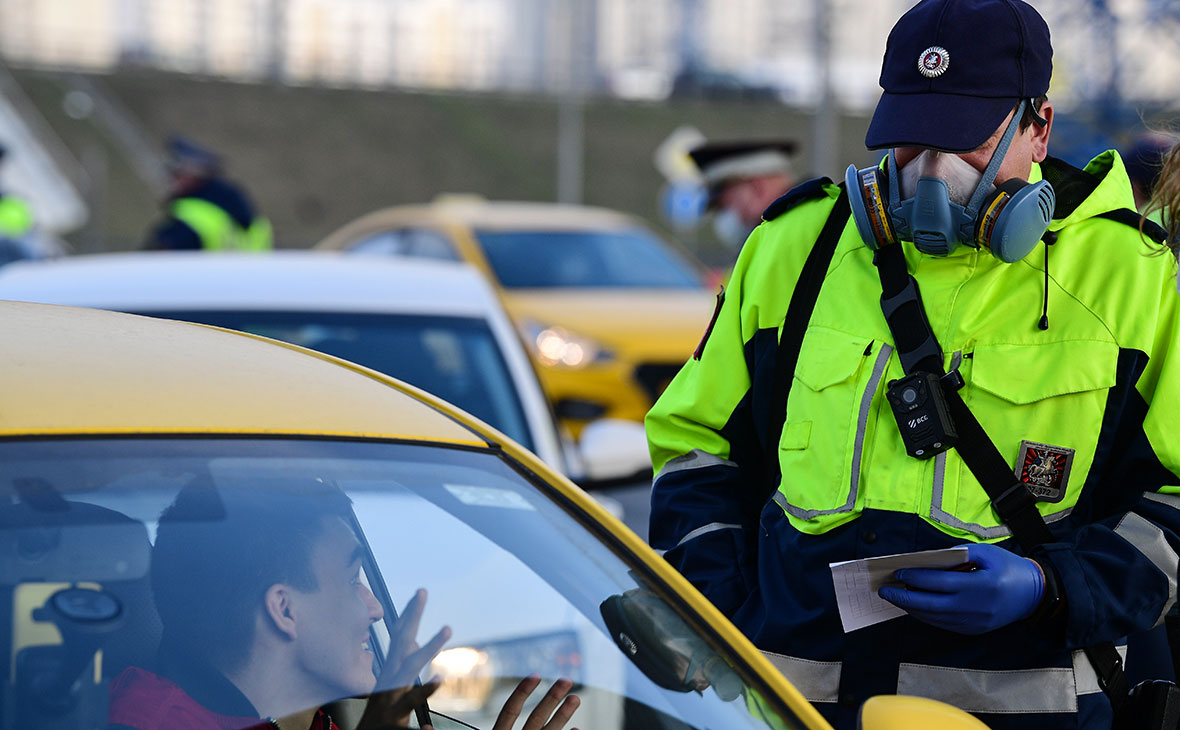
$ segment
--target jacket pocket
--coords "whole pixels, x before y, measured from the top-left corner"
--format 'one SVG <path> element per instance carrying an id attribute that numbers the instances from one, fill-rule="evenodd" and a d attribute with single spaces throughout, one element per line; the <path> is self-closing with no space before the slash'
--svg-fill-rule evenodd
<path id="1" fill-rule="evenodd" d="M 880 383 L 891 349 L 868 338 L 823 328 L 811 328 L 805 336 L 788 402 L 786 424 L 779 441 L 779 457 L 783 477 L 775 499 L 799 530 L 820 532 L 844 521 L 855 512 L 859 483 L 859 470 L 873 395 Z"/>
<path id="2" fill-rule="evenodd" d="M 1074 506 L 1088 474 L 1099 437 L 1109 388 L 1115 384 L 1118 346 L 1112 342 L 1086 340 L 1036 345 L 978 345 L 973 353 L 967 403 L 1015 475 L 1019 475 L 1027 460 L 1042 515 L 1063 517 Z M 978 527 L 999 526 L 986 495 L 965 465 L 956 457 L 959 476 L 952 514 L 958 521 Z"/>

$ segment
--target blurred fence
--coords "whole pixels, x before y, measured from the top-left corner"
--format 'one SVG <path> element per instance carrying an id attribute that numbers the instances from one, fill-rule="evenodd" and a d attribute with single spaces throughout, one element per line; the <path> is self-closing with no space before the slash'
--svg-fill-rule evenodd
<path id="1" fill-rule="evenodd" d="M 875 102 L 877 73 L 887 30 L 912 0 L 431 0 L 0 0 L 0 54 L 11 63 L 100 71 L 136 66 L 240 80 L 269 80 L 283 83 L 549 93 L 589 92 L 631 98 L 661 99 L 673 94 L 735 95 L 764 93 L 795 105 L 816 105 L 826 93 L 819 80 L 830 77 L 833 97 L 843 107 L 864 110 Z M 1035 0 L 1053 31 L 1057 62 L 1053 96 L 1068 105 L 1117 97 L 1136 102 L 1168 105 L 1177 99 L 1171 81 L 1180 69 L 1180 0 Z"/>

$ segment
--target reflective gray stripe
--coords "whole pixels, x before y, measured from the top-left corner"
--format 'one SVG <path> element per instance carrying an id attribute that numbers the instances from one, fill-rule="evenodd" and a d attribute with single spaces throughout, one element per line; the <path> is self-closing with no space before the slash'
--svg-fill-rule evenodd
<path id="1" fill-rule="evenodd" d="M 989 539 L 1009 536 L 1011 533 L 1008 527 L 1001 525 L 993 527 L 987 527 L 974 523 L 967 523 L 942 509 L 945 475 L 946 451 L 935 456 L 933 485 L 931 505 L 931 518 L 943 524 L 967 531 L 983 539 Z"/>
<path id="2" fill-rule="evenodd" d="M 653 482 L 671 473 L 720 465 L 737 469 L 736 463 L 699 449 L 695 449 L 687 454 L 669 460 L 660 471 Z M 674 547 L 678 547 L 695 538 L 716 531 L 724 529 L 741 529 L 741 525 L 726 523 L 711 523 L 690 531 Z"/>
<path id="3" fill-rule="evenodd" d="M 962 350 L 958 350 L 953 353 L 950 367 L 948 372 L 953 372 L 959 369 L 961 365 L 963 357 L 963 353 Z"/>
<path id="4" fill-rule="evenodd" d="M 725 529 L 742 529 L 740 524 L 716 523 L 712 523 L 693 530 L 687 534 L 679 541 L 675 547 L 679 547 L 689 541 L 703 535 L 713 532 Z"/>
<path id="5" fill-rule="evenodd" d="M 1076 691 L 1078 696 L 1103 692 L 1097 674 L 1083 650 L 1073 651 L 1072 657 L 1074 668 Z M 1115 646 L 1121 657 L 1125 660 L 1127 649 L 1126 645 Z"/>
<path id="6" fill-rule="evenodd" d="M 686 470 L 702 468 L 719 465 L 737 468 L 737 464 L 731 461 L 698 449 L 694 449 L 687 454 L 673 458 L 667 462 L 653 481 L 657 480 L 668 474 Z"/>
<path id="7" fill-rule="evenodd" d="M 1074 668 L 1047 668 L 1005 671 L 964 669 L 903 663 L 899 666 L 897 694 L 930 698 L 948 703 L 968 712 L 999 713 L 1077 713 Z"/>
<path id="8" fill-rule="evenodd" d="M 930 517 L 937 522 L 966 531 L 983 539 L 988 539 L 1006 537 L 1011 535 L 1010 529 L 1003 525 L 988 527 L 975 523 L 967 522 L 958 518 L 942 509 L 945 475 L 946 451 L 935 456 L 932 496 Z M 1059 512 L 1042 517 L 1046 523 L 1052 523 L 1065 518 L 1071 513 L 1073 508 L 1071 507 Z"/>
<path id="9" fill-rule="evenodd" d="M 887 344 L 883 344 L 874 365 L 874 369 L 868 385 L 862 396 L 858 417 L 851 469 L 850 495 L 846 506 L 850 510 L 854 505 L 859 489 L 860 476 L 864 442 L 872 401 L 888 363 L 893 347 Z"/>
<path id="10" fill-rule="evenodd" d="M 808 660 L 766 651 L 761 652 L 791 683 L 809 702 L 834 702 L 838 701 L 842 666 L 842 662 L 828 662 Z"/>
<path id="11" fill-rule="evenodd" d="M 1169 544 L 1161 529 L 1136 513 L 1127 513 L 1115 528 L 1115 532 L 1151 561 L 1166 576 L 1168 583 L 1168 597 L 1156 622 L 1157 627 L 1163 620 L 1165 615 L 1176 602 L 1178 573 L 1180 569 L 1180 558 Z"/>
<path id="12" fill-rule="evenodd" d="M 897 694 L 924 697 L 944 701 L 968 712 L 985 713 L 1077 713 L 1077 696 L 1102 692 L 1096 673 L 1082 650 L 1072 653 L 1072 667 L 1016 670 L 979 670 L 904 663 L 899 665 Z M 1116 648 L 1125 659 L 1126 647 L 1120 646 Z"/>
<path id="13" fill-rule="evenodd" d="M 772 499 L 791 515 L 801 519 L 811 519 L 817 516 L 850 512 L 854 508 L 859 489 L 860 473 L 865 435 L 873 397 L 883 376 L 893 348 L 887 344 L 883 344 L 876 359 L 871 377 L 861 399 L 858 415 L 857 429 L 852 458 L 850 490 L 845 503 L 838 507 L 830 509 L 804 509 L 790 504 L 786 496 L 777 491 Z"/>
<path id="14" fill-rule="evenodd" d="M 1146 499 L 1163 504 L 1174 509 L 1180 509 L 1180 495 L 1150 492 L 1143 495 Z"/>

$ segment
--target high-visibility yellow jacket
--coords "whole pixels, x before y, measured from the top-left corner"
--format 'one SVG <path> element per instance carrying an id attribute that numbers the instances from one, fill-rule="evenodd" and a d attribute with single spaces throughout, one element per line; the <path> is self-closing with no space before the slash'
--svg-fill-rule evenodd
<path id="1" fill-rule="evenodd" d="M 13 238 L 19 238 L 29 233 L 33 225 L 33 217 L 31 209 L 25 201 L 19 198 L 4 195 L 0 195 L 0 237 Z"/>
<path id="2" fill-rule="evenodd" d="M 268 219 L 257 214 L 248 226 L 244 227 L 223 208 L 210 201 L 195 197 L 185 197 L 173 201 L 170 206 L 171 216 L 194 230 L 200 240 L 203 249 L 209 251 L 235 250 L 244 251 L 262 251 L 272 249 L 272 230 Z"/>
<path id="3" fill-rule="evenodd" d="M 838 615 L 828 563 L 989 540 L 1020 553 L 978 482 L 953 450 L 926 461 L 908 457 L 884 394 L 889 381 L 903 376 L 880 305 L 881 285 L 869 251 L 850 220 L 844 227 L 800 348 L 781 433 L 770 433 L 768 412 L 779 333 L 800 270 L 839 193 L 835 186 L 814 186 L 771 210 L 791 209 L 756 228 L 742 251 L 710 334 L 646 417 L 655 476 L 650 531 L 652 544 L 740 626 L 838 727 L 854 727 L 856 707 L 872 694 L 916 693 L 978 712 L 992 728 L 1015 727 L 1035 713 L 1042 728 L 1109 722 L 1109 707 L 1080 648 L 1126 636 L 1157 624 L 1176 602 L 1180 545 L 1180 314 L 1175 260 L 1131 227 L 1096 215 L 1134 205 L 1126 172 L 1116 152 L 1106 152 L 1080 171 L 1052 158 L 1034 168 L 1030 180 L 1049 179 L 1058 193 L 1054 246 L 1039 245 L 1022 261 L 1007 265 L 985 252 L 963 247 L 948 257 L 929 257 L 903 242 L 909 271 L 919 283 L 926 311 L 948 368 L 957 367 L 967 383 L 960 394 L 1015 471 L 1026 445 L 1048 445 L 1069 458 L 1038 467 L 1046 482 L 1038 506 L 1058 541 L 1043 549 L 1058 578 L 1068 610 L 1053 626 L 1020 622 L 976 638 L 949 632 L 904 617 L 844 635 Z M 777 486 L 764 483 L 763 448 L 775 449 L 782 476 Z M 1038 328 L 1047 294 L 1049 329 Z"/>
<path id="4" fill-rule="evenodd" d="M 194 187 L 166 202 L 167 217 L 150 232 L 144 246 L 148 249 L 170 250 L 243 251 L 263 251 L 273 248 L 273 233 L 270 221 L 255 210 L 244 190 L 229 181 L 213 175 L 203 180 Z"/>

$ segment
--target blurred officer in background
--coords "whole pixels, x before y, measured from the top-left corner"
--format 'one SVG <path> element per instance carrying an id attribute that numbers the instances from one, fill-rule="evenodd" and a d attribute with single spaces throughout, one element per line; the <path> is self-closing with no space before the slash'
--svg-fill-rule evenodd
<path id="1" fill-rule="evenodd" d="M 68 244 L 58 237 L 38 226 L 31 206 L 23 199 L 0 189 L 0 265 L 20 260 L 55 258 L 67 254 L 70 250 Z M 4 146 L 0 144 L 0 163 L 7 153 Z"/>
<path id="2" fill-rule="evenodd" d="M 243 190 L 223 177 L 221 160 L 216 153 L 182 137 L 175 136 L 169 139 L 167 165 L 171 183 L 165 206 L 167 218 L 150 233 L 144 247 L 150 250 L 198 250 L 217 251 L 230 250 L 263 251 L 273 248 L 272 229 L 268 219 L 257 213 Z"/>
<path id="3" fill-rule="evenodd" d="M 14 260 L 29 257 L 20 253 L 23 247 L 22 242 L 30 236 L 33 230 L 34 219 L 31 208 L 24 200 L 0 190 L 0 264 Z M 2 163 L 7 151 L 4 146 L 0 144 L 0 163 Z"/>
<path id="4" fill-rule="evenodd" d="M 1160 133 L 1148 132 L 1138 136 L 1130 147 L 1121 153 L 1134 193 L 1136 209 L 1142 211 L 1152 197 L 1153 189 L 1160 175 L 1164 155 L 1168 152 L 1172 145 L 1172 139 Z"/>
<path id="5" fill-rule="evenodd" d="M 825 178 L 800 185 L 773 205 L 742 249 L 721 306 L 697 349 L 645 419 L 654 466 L 650 542 L 738 626 L 839 729 L 855 728 L 861 703 L 876 694 L 917 694 L 976 712 L 993 730 L 1108 728 L 1129 696 L 1116 641 L 1159 624 L 1176 604 L 1180 564 L 1180 441 L 1175 437 L 1180 395 L 1180 312 L 1175 263 L 1140 232 L 1129 181 L 1116 152 L 1107 150 L 1080 170 L 1047 154 L 1054 109 L 1046 97 L 1052 73 L 1051 33 L 1042 17 L 1023 0 L 922 0 L 904 15 L 889 34 L 880 77 L 883 92 L 866 134 L 866 148 L 890 151 L 880 165 L 848 169 L 840 187 Z M 966 553 L 958 570 L 914 567 L 888 572 L 886 585 L 839 600 L 830 564 L 942 548 Z M 842 620 L 845 606 L 885 621 L 864 625 Z"/>
<path id="6" fill-rule="evenodd" d="M 787 140 L 766 140 L 762 141 L 729 141 L 705 143 L 689 151 L 689 155 L 697 167 L 707 190 L 706 209 L 712 212 L 714 231 L 720 241 L 736 253 L 749 235 L 762 220 L 762 213 L 778 198 L 794 186 L 797 180 L 792 166 L 792 157 L 796 149 L 795 142 Z"/>

